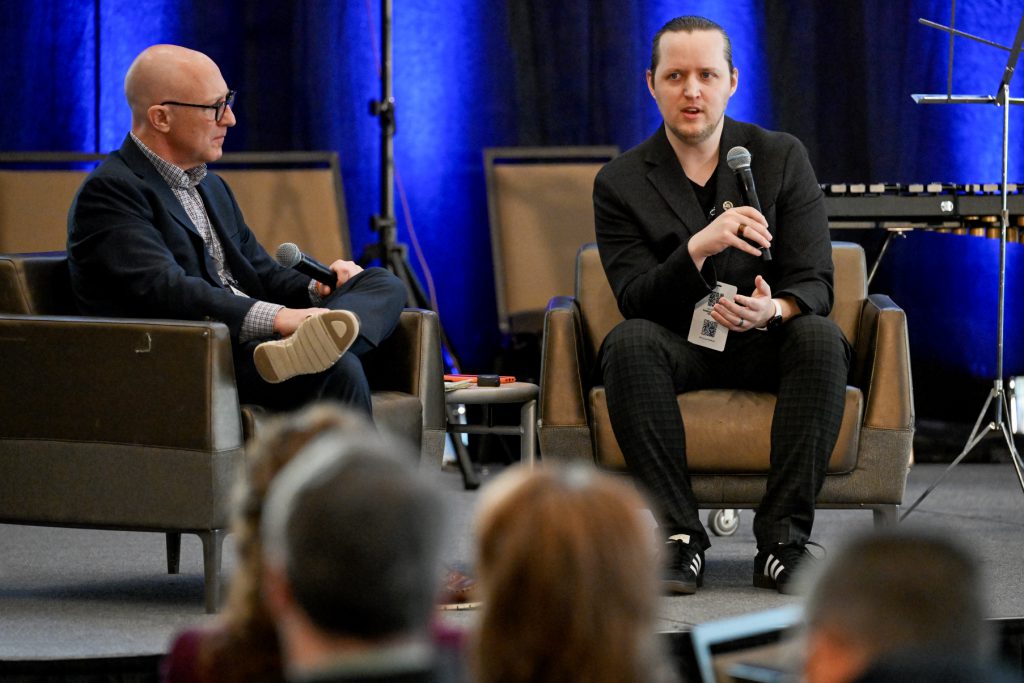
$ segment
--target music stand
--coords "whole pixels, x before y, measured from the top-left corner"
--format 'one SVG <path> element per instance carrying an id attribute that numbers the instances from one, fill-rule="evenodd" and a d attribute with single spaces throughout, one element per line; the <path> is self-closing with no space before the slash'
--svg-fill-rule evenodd
<path id="1" fill-rule="evenodd" d="M 1001 432 L 1006 441 L 1019 482 L 1024 492 L 1024 475 L 1020 458 L 1004 415 L 1009 413 L 1003 379 L 1003 353 L 1006 271 L 1006 243 L 1008 223 L 1007 184 L 1009 126 L 1009 104 L 1024 104 L 1024 98 L 1010 98 L 1009 87 L 1024 40 L 1024 15 L 1022 15 L 1012 47 L 1008 47 L 923 19 L 918 20 L 925 25 L 947 31 L 950 35 L 948 86 L 946 95 L 911 95 L 917 104 L 994 104 L 1003 108 L 1002 166 L 1001 173 L 1001 218 L 998 287 L 997 370 L 993 385 L 964 448 L 937 480 L 929 486 L 900 518 L 905 519 L 938 485 L 955 466 L 989 433 L 995 431 Z M 1010 52 L 996 96 L 952 95 L 953 41 L 955 36 L 961 36 Z M 990 405 L 995 409 L 995 419 L 982 428 L 983 419 L 988 413 Z M 953 6 L 953 18 L 955 18 L 955 0 Z"/>

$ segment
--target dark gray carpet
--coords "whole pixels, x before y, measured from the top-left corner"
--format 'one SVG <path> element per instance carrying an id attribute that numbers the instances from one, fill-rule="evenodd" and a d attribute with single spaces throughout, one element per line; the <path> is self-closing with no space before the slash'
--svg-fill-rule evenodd
<path id="1" fill-rule="evenodd" d="M 151 655 L 164 652 L 175 631 L 209 618 L 203 614 L 201 547 L 196 537 L 183 537 L 180 575 L 166 575 L 163 535 L 158 534 L 0 525 L 0 661 Z M 970 540 L 988 575 L 990 614 L 994 617 L 1024 617 L 1024 497 L 1010 463 L 960 464 L 905 523 L 944 530 Z M 755 549 L 751 527 L 752 512 L 742 511 L 739 531 L 730 538 L 715 538 L 709 554 L 705 587 L 696 596 L 663 598 L 660 625 L 665 630 L 686 630 L 694 623 L 792 603 L 798 600 L 751 587 L 752 560 Z M 454 519 L 445 554 L 453 562 L 467 562 L 472 558 L 471 517 L 478 492 L 463 492 L 457 471 L 439 471 L 435 477 L 448 491 Z M 813 539 L 829 548 L 856 530 L 871 528 L 871 513 L 858 511 L 820 511 Z M 912 470 L 905 502 L 910 502 L 945 470 L 945 465 L 923 463 Z M 445 612 L 442 617 L 457 625 L 470 626 L 477 612 Z M 226 541 L 225 577 L 234 565 L 231 537 Z"/>

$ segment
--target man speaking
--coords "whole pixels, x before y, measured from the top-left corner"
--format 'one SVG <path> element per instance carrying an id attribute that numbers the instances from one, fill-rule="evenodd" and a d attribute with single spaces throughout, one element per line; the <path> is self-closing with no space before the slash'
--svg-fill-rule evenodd
<path id="1" fill-rule="evenodd" d="M 811 531 L 815 505 L 841 425 L 850 349 L 840 329 L 826 317 L 833 302 L 831 247 L 822 195 L 804 148 L 795 138 L 725 117 L 727 103 L 739 84 L 729 39 L 720 25 L 701 17 L 686 16 L 670 20 L 654 37 L 647 84 L 665 122 L 651 138 L 606 165 L 596 177 L 594 192 L 596 234 L 601 260 L 625 320 L 612 330 L 602 345 L 600 362 L 612 426 L 629 467 L 657 505 L 669 555 L 664 584 L 673 593 L 694 593 L 702 583 L 709 540 L 700 520 L 687 469 L 684 429 L 676 399 L 678 393 L 700 389 L 730 387 L 774 392 L 778 395 L 771 431 L 771 472 L 753 525 L 758 549 L 754 561 L 754 585 L 787 592 Z M 739 147 L 732 155 L 738 172 L 750 161 L 759 201 L 744 196 L 728 162 L 729 151 Z M 721 416 L 724 422 L 745 420 L 740 412 Z"/>

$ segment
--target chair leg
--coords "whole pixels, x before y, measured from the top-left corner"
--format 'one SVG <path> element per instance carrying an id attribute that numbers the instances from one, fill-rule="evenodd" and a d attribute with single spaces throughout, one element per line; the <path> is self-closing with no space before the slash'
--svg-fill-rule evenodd
<path id="1" fill-rule="evenodd" d="M 453 448 L 456 455 L 457 463 L 459 467 L 463 478 L 465 490 L 474 490 L 478 489 L 480 485 L 480 481 L 474 469 L 471 457 L 466 446 L 462 441 L 460 433 L 448 432 L 451 436 Z M 454 424 L 458 421 L 458 415 L 456 406 L 452 405 L 446 405 L 446 417 L 449 425 Z"/>
<path id="2" fill-rule="evenodd" d="M 220 575 L 223 541 L 227 533 L 226 529 L 216 529 L 208 531 L 196 532 L 202 541 L 204 561 L 204 599 L 206 614 L 214 614 L 219 610 L 220 600 Z"/>
<path id="3" fill-rule="evenodd" d="M 536 400 L 532 399 L 523 403 L 521 407 L 520 423 L 521 437 L 521 455 L 520 459 L 522 464 L 531 468 L 535 465 L 537 441 L 536 432 Z"/>
<path id="4" fill-rule="evenodd" d="M 168 574 L 176 574 L 179 572 L 181 540 L 181 532 L 166 532 L 167 567 Z"/>
<path id="5" fill-rule="evenodd" d="M 881 505 L 872 508 L 875 529 L 896 526 L 899 522 L 899 505 L 891 504 L 893 505 Z"/>

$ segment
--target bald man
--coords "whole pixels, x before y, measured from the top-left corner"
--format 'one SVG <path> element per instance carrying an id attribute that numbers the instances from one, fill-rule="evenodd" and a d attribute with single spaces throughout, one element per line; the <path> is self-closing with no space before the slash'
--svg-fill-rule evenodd
<path id="1" fill-rule="evenodd" d="M 395 328 L 406 298 L 403 284 L 388 271 L 378 268 L 364 270 L 352 261 L 336 260 L 330 266 L 338 281 L 331 288 L 276 263 L 252 235 L 227 184 L 205 166 L 221 157 L 228 129 L 235 125 L 234 97 L 216 64 L 205 54 L 174 45 L 153 45 L 142 52 L 131 65 L 125 78 L 125 93 L 132 112 L 131 131 L 122 144 L 83 183 L 70 209 L 67 247 L 72 289 L 82 313 L 91 315 L 221 321 L 229 327 L 233 343 L 235 372 L 240 401 L 286 410 L 320 398 L 332 398 L 370 412 L 370 393 L 359 356 L 380 344 Z"/>

